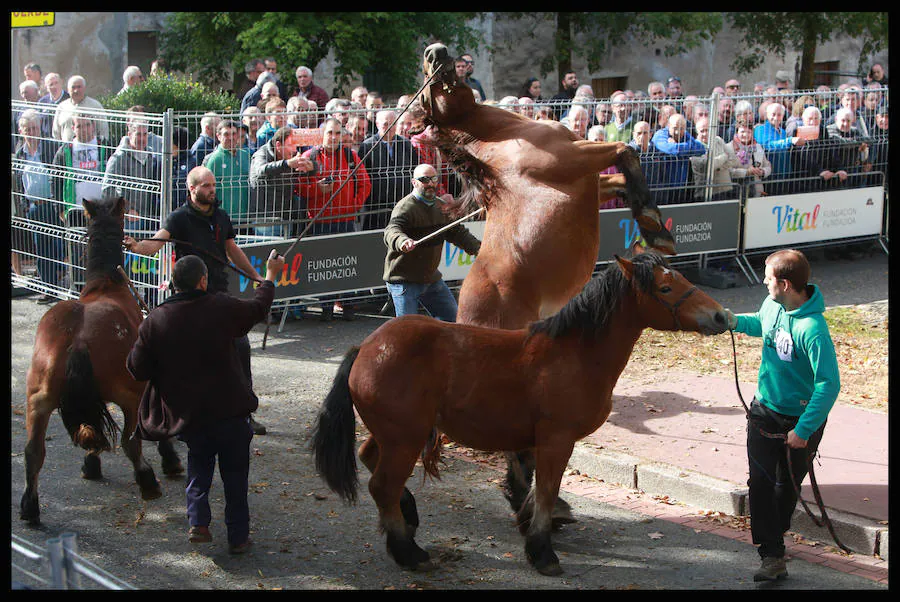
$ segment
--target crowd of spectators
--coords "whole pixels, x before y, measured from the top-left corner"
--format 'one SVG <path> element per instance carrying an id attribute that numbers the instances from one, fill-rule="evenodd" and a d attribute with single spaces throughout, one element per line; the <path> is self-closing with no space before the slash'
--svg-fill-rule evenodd
<path id="1" fill-rule="evenodd" d="M 794 92 L 791 73 L 779 70 L 772 83 L 758 82 L 744 90 L 739 79 L 730 78 L 704 95 L 685 88 L 677 75 L 649 83 L 645 90 L 619 90 L 598 99 L 590 85 L 580 84 L 576 71 L 564 73 L 556 94 L 549 95 L 538 78 L 528 77 L 516 94 L 491 100 L 475 75 L 475 60 L 466 52 L 455 59 L 456 76 L 470 87 L 476 102 L 515 112 L 527 119 L 559 121 L 581 139 L 627 143 L 639 152 L 649 187 L 659 204 L 754 196 L 825 190 L 882 182 L 874 172 L 887 172 L 888 95 L 883 65 L 874 64 L 866 78 L 849 80 L 834 90 L 823 85 L 813 91 Z M 333 97 L 314 81 L 312 69 L 302 65 L 293 70 L 295 82 L 282 82 L 274 58 L 250 60 L 245 67 L 246 80 L 234 91 L 241 108 L 239 115 L 204 114 L 197 123 L 178 123 L 173 136 L 172 200 L 177 207 L 186 197 L 185 175 L 196 165 L 205 165 L 216 175 L 218 200 L 244 235 L 295 237 L 311 219 L 315 234 L 382 228 L 395 202 L 410 192 L 413 168 L 422 162 L 434 165 L 440 177 L 439 194 L 458 194 L 460 185 L 432 141 L 431 131 L 412 133 L 407 105 L 415 99 L 408 94 L 389 104 L 380 93 L 358 86 L 346 97 Z M 151 129 L 139 106 L 129 109 L 123 129 L 111 127 L 98 101 L 88 95 L 88 84 L 81 75 L 70 76 L 64 90 L 59 73 L 42 74 L 39 65 L 30 63 L 19 87 L 21 99 L 36 106 L 13 114 L 13 151 L 26 167 L 16 175 L 13 214 L 49 224 L 82 225 L 79 199 L 112 191 L 129 200 L 129 230 L 153 230 L 160 217 L 160 194 L 124 182 L 160 180 L 163 139 Z M 63 259 L 65 253 L 44 234 L 36 234 L 27 244 L 49 247 L 42 256 Z M 123 91 L 142 84 L 144 77 L 139 67 L 128 67 L 123 73 Z M 61 276 L 45 262 L 37 267 L 42 280 L 58 284 Z M 41 163 L 61 167 L 51 177 L 32 167 Z M 622 199 L 612 199 L 605 207 L 622 206 Z M 21 269 L 14 252 L 13 270 Z"/>

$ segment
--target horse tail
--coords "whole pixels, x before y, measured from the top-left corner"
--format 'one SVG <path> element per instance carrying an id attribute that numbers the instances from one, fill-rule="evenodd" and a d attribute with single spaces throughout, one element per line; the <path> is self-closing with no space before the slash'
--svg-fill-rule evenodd
<path id="1" fill-rule="evenodd" d="M 422 451 L 421 458 L 424 470 L 423 479 L 427 476 L 440 480 L 438 464 L 442 462 L 441 451 L 442 436 L 435 427 L 430 434 L 425 446 Z"/>
<path id="2" fill-rule="evenodd" d="M 331 490 L 337 493 L 349 503 L 356 503 L 359 480 L 357 469 L 355 447 L 355 419 L 353 403 L 349 386 L 349 374 L 360 351 L 359 347 L 353 347 L 346 354 L 334 378 L 332 387 L 325 399 L 315 425 L 311 444 L 316 468 Z"/>
<path id="3" fill-rule="evenodd" d="M 76 342 L 70 348 L 65 370 L 65 381 L 59 402 L 59 413 L 66 429 L 75 444 L 88 451 L 94 452 L 109 451 L 115 442 L 118 428 L 105 403 L 96 382 L 89 352 L 85 344 Z"/>

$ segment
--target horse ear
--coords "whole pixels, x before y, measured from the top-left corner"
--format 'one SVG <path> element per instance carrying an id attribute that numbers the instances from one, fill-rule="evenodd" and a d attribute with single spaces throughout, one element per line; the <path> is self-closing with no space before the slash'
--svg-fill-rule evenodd
<path id="1" fill-rule="evenodd" d="M 633 273 L 633 263 L 627 259 L 614 255 L 615 258 L 618 264 L 619 269 L 622 271 L 627 280 L 631 281 Z"/>
<path id="2" fill-rule="evenodd" d="M 94 202 L 88 199 L 82 199 L 82 204 L 85 210 L 90 217 L 94 217 L 96 212 Z"/>
<path id="3" fill-rule="evenodd" d="M 126 210 L 126 206 L 127 200 L 121 196 L 116 199 L 114 207 L 114 211 L 115 215 L 120 216 L 124 216 Z"/>
<path id="4" fill-rule="evenodd" d="M 632 257 L 643 254 L 647 250 L 642 240 L 643 239 L 635 238 L 630 248 L 630 250 Z"/>

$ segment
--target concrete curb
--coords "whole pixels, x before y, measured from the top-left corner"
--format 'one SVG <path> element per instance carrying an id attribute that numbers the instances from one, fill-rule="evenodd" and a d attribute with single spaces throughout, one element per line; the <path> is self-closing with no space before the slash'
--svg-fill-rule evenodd
<path id="1" fill-rule="evenodd" d="M 610 483 L 641 490 L 650 495 L 667 496 L 670 500 L 732 516 L 748 516 L 747 487 L 668 464 L 598 447 L 588 443 L 580 442 L 575 445 L 568 466 L 582 474 Z M 859 554 L 876 555 L 883 560 L 888 561 L 888 527 L 871 519 L 829 509 L 828 515 L 841 542 Z M 827 528 L 816 526 L 799 504 L 792 520 L 792 531 L 807 539 L 819 541 L 827 545 L 835 544 Z M 809 508 L 818 516 L 818 509 L 813 501 Z"/>

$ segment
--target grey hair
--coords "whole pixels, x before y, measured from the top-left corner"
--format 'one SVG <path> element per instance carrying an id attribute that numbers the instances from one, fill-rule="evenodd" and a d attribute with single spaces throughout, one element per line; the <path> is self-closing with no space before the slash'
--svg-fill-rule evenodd
<path id="1" fill-rule="evenodd" d="M 136 66 L 132 65 L 126 68 L 123 73 L 123 82 L 127 84 L 129 79 L 140 74 L 141 72 L 140 68 Z"/>

